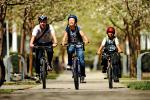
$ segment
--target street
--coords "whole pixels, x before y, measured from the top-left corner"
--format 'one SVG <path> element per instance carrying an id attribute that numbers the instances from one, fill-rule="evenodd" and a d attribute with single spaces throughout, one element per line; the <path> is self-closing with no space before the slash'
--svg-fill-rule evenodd
<path id="1" fill-rule="evenodd" d="M 86 79 L 87 83 L 84 83 L 80 84 L 80 86 L 79 90 L 75 90 L 74 87 L 72 76 L 70 71 L 65 71 L 64 73 L 59 76 L 56 80 L 47 80 L 47 87 L 46 89 L 42 89 L 42 85 L 41 84 L 33 87 L 29 89 L 21 90 L 16 91 L 11 94 L 0 94 L 0 100 L 42 100 L 40 99 L 47 100 L 93 100 L 91 99 L 98 100 L 140 100 L 149 100 L 150 98 L 150 91 L 135 90 L 127 89 L 125 85 L 118 83 L 114 83 L 114 87 L 113 89 L 109 89 L 108 87 L 108 83 L 107 79 L 104 79 L 105 75 L 99 71 L 94 72 L 87 72 L 87 76 Z"/>

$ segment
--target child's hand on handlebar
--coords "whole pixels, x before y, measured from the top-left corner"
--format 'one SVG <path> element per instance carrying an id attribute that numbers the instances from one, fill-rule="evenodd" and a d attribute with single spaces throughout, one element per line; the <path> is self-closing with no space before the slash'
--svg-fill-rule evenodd
<path id="1" fill-rule="evenodd" d="M 53 43 L 52 46 L 55 47 L 57 46 L 57 43 Z"/>

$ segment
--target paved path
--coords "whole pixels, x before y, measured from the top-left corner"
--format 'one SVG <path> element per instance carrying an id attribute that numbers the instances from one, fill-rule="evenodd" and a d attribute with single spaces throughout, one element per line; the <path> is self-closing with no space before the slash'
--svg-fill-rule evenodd
<path id="1" fill-rule="evenodd" d="M 86 79 L 87 83 L 81 84 L 80 85 L 80 89 L 75 91 L 71 72 L 69 71 L 65 71 L 64 73 L 59 76 L 56 80 L 47 80 L 47 89 L 42 89 L 42 85 L 38 85 L 34 86 L 31 88 L 27 88 L 24 90 L 21 89 L 10 94 L 0 94 L 0 100 L 93 100 L 91 99 L 98 100 L 150 100 L 150 91 L 139 91 L 131 90 L 127 88 L 123 84 L 117 83 L 114 84 L 114 88 L 113 89 L 109 89 L 108 86 L 108 81 L 104 79 L 105 75 L 103 73 L 99 72 L 87 72 L 87 76 Z M 19 89 L 19 85 L 15 87 Z M 2 88 L 7 88 L 4 86 L 2 86 Z M 26 87 L 25 85 L 24 88 Z"/>
<path id="2" fill-rule="evenodd" d="M 86 82 L 88 83 L 84 83 L 80 84 L 79 91 L 122 91 L 129 90 L 125 85 L 118 83 L 113 83 L 114 87 L 113 89 L 109 89 L 108 86 L 108 80 L 103 78 L 105 77 L 105 75 L 99 71 L 96 71 L 92 72 L 87 72 Z M 38 92 L 35 90 L 41 89 L 42 91 L 46 91 L 53 90 L 52 92 L 54 92 L 55 90 L 55 92 L 59 91 L 59 92 L 76 91 L 74 87 L 73 78 L 72 80 L 72 75 L 71 71 L 65 71 L 64 73 L 59 76 L 56 80 L 47 80 L 47 88 L 48 89 L 44 90 L 42 88 L 42 84 L 36 86 L 30 89 L 30 91 L 34 91 Z"/>

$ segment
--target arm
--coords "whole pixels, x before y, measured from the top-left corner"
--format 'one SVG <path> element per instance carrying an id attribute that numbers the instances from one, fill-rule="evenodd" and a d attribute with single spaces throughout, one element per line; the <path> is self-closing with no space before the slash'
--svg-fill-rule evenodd
<path id="1" fill-rule="evenodd" d="M 120 47 L 119 41 L 117 37 L 115 40 L 116 46 L 118 50 L 119 53 L 123 52 L 122 51 Z"/>
<path id="2" fill-rule="evenodd" d="M 81 30 L 79 31 L 81 36 L 82 36 L 83 39 L 85 44 L 89 43 L 89 41 L 87 37 L 84 32 L 82 32 Z"/>
<path id="3" fill-rule="evenodd" d="M 52 25 L 49 25 L 51 31 L 53 44 L 51 45 L 54 47 L 58 46 L 57 45 L 57 39 L 55 33 L 55 31 Z"/>
<path id="4" fill-rule="evenodd" d="M 67 32 L 65 30 L 64 35 L 62 41 L 62 45 L 64 46 L 66 42 L 67 36 Z"/>
<path id="5" fill-rule="evenodd" d="M 100 55 L 101 54 L 106 42 L 106 38 L 104 38 L 100 46 L 97 51 L 97 54 Z"/>
<path id="6" fill-rule="evenodd" d="M 120 45 L 116 45 L 117 49 L 118 49 L 118 53 L 122 53 L 122 51 L 120 47 Z"/>
<path id="7" fill-rule="evenodd" d="M 55 33 L 52 34 L 53 42 L 53 47 L 56 47 L 57 45 L 57 41 Z"/>
<path id="8" fill-rule="evenodd" d="M 98 48 L 97 53 L 99 55 L 100 55 L 102 51 L 102 49 L 105 47 L 102 45 Z"/>
<path id="9" fill-rule="evenodd" d="M 32 36 L 30 42 L 30 46 L 31 48 L 35 45 L 33 43 L 35 39 L 35 36 Z"/>

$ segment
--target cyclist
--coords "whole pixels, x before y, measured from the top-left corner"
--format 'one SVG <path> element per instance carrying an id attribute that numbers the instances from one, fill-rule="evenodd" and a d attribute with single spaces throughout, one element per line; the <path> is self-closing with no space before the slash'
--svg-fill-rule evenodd
<path id="1" fill-rule="evenodd" d="M 32 32 L 32 36 L 30 42 L 30 47 L 32 48 L 35 46 L 33 45 L 42 46 L 52 46 L 52 48 L 50 48 L 46 50 L 48 57 L 48 69 L 51 70 L 52 70 L 52 67 L 51 63 L 53 56 L 53 47 L 58 46 L 57 45 L 57 40 L 55 34 L 54 27 L 53 29 L 52 25 L 49 25 L 47 21 L 48 21 L 48 20 L 47 16 L 42 15 L 38 17 L 39 24 L 35 26 Z M 42 55 L 43 50 L 37 49 L 36 52 L 36 65 L 35 69 L 37 74 L 37 76 L 39 76 L 40 70 L 40 59 Z"/>
<path id="2" fill-rule="evenodd" d="M 101 63 L 104 65 L 102 71 L 105 72 L 106 72 L 107 68 L 107 62 L 105 58 L 104 60 L 105 56 L 105 53 L 109 53 L 109 54 L 113 55 L 112 58 L 112 63 L 114 70 L 113 69 L 114 75 L 114 80 L 115 82 L 119 82 L 119 76 L 118 78 L 119 72 L 119 67 L 118 65 L 120 64 L 118 64 L 120 60 L 120 56 L 121 55 L 117 54 L 122 52 L 121 48 L 120 48 L 118 39 L 115 35 L 115 28 L 113 27 L 108 27 L 106 33 L 107 33 L 107 37 L 104 38 L 102 42 L 100 47 L 99 48 L 97 52 L 97 54 L 101 54 L 103 52 L 102 56 L 104 61 Z M 119 52 L 117 53 L 114 52 Z"/>
<path id="3" fill-rule="evenodd" d="M 70 15 L 68 18 L 68 24 L 65 30 L 62 42 L 63 47 L 66 43 L 66 39 L 68 43 L 69 44 L 67 48 L 68 58 L 68 66 L 70 66 L 71 68 L 72 64 L 72 55 L 75 51 L 75 45 L 72 44 L 80 44 L 76 49 L 78 58 L 79 58 L 81 69 L 81 82 L 83 83 L 85 82 L 84 78 L 86 77 L 85 71 L 85 67 L 84 54 L 84 45 L 81 45 L 81 43 L 87 44 L 89 41 L 84 32 L 82 32 L 80 28 L 77 24 L 78 19 L 76 18 L 78 17 L 74 15 Z"/>

